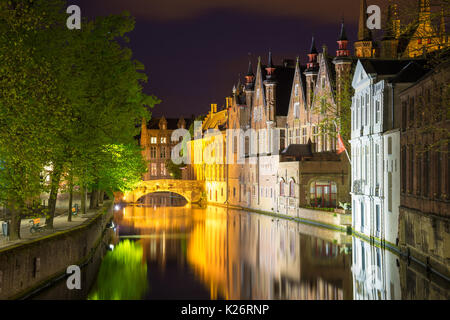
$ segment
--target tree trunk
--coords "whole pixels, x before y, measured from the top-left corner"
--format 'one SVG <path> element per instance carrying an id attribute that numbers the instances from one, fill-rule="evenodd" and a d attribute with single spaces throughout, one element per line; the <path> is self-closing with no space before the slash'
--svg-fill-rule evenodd
<path id="1" fill-rule="evenodd" d="M 73 197 L 73 176 L 72 171 L 69 171 L 69 190 L 69 194 L 68 217 L 68 221 L 71 222 L 72 220 L 72 215 Z"/>
<path id="2" fill-rule="evenodd" d="M 14 202 L 13 201 L 9 207 L 11 214 L 11 221 L 9 227 L 9 239 L 12 240 L 16 240 L 20 239 L 20 229 L 21 219 L 20 210 L 17 210 L 16 206 Z"/>
<path id="3" fill-rule="evenodd" d="M 96 207 L 99 208 L 100 206 L 100 202 L 101 192 L 99 189 L 97 192 Z"/>
<path id="4" fill-rule="evenodd" d="M 51 178 L 51 185 L 50 194 L 48 202 L 48 214 L 46 218 L 46 228 L 51 229 L 53 228 L 53 222 L 55 214 L 57 198 L 58 191 L 59 189 L 59 185 L 61 178 L 61 171 L 62 171 L 60 167 L 54 167 L 54 169 Z"/>
<path id="5" fill-rule="evenodd" d="M 100 192 L 99 201 L 99 205 L 103 205 L 104 199 L 104 197 L 105 191 L 101 190 Z"/>
<path id="6" fill-rule="evenodd" d="M 71 184 L 69 192 L 69 196 L 68 217 L 68 221 L 71 222 L 72 220 L 72 214 L 73 198 L 73 187 Z"/>
<path id="7" fill-rule="evenodd" d="M 82 214 L 86 214 L 86 191 L 87 191 L 85 186 L 83 182 L 80 187 L 81 195 L 81 210 Z"/>
<path id="8" fill-rule="evenodd" d="M 96 199 L 97 191 L 93 188 L 91 191 L 90 198 L 89 209 L 95 209 Z"/>

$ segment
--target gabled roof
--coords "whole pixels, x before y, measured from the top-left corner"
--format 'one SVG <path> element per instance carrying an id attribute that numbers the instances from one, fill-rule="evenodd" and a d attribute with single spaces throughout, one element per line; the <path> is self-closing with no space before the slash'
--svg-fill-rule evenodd
<path id="1" fill-rule="evenodd" d="M 180 118 L 165 118 L 167 122 L 167 130 L 174 130 L 178 129 L 178 122 Z M 159 123 L 161 119 L 162 118 L 153 118 L 147 122 L 147 129 L 155 129 L 159 130 Z M 186 125 L 186 129 L 190 127 L 189 126 L 192 121 L 192 119 L 185 119 Z"/>
<path id="2" fill-rule="evenodd" d="M 417 61 L 412 61 L 407 64 L 391 81 L 393 83 L 411 83 L 415 82 L 421 78 L 426 74 L 430 71 L 429 70 L 425 65 L 425 60 L 419 60 Z"/>
<path id="3" fill-rule="evenodd" d="M 275 69 L 273 80 L 277 83 L 276 92 L 276 116 L 286 116 L 289 110 L 289 107 L 291 95 L 292 85 L 294 77 L 295 69 L 292 65 L 273 66 Z M 265 69 L 267 67 L 262 65 L 261 68 L 261 73 L 264 80 L 267 73 Z"/>
<path id="4" fill-rule="evenodd" d="M 282 151 L 281 154 L 283 156 L 289 156 L 298 158 L 311 157 L 313 156 L 311 149 L 311 145 L 309 144 L 290 144 L 287 148 Z"/>
<path id="5" fill-rule="evenodd" d="M 401 71 L 411 60 L 385 59 L 359 59 L 365 71 L 369 74 L 375 74 L 379 76 L 391 75 L 395 75 Z"/>

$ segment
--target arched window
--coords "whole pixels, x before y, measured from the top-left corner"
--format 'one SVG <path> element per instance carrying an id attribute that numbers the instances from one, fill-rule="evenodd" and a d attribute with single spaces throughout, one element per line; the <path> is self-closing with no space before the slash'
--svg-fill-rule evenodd
<path id="1" fill-rule="evenodd" d="M 291 180 L 289 186 L 289 196 L 291 197 L 295 197 L 295 184 L 294 180 Z"/>
<path id="2" fill-rule="evenodd" d="M 337 187 L 336 183 L 332 181 L 316 180 L 311 183 L 310 188 L 310 205 L 314 207 L 322 207 L 335 208 L 337 201 Z"/>
<path id="3" fill-rule="evenodd" d="M 279 184 L 280 186 L 280 196 L 284 196 L 284 182 L 282 179 Z"/>

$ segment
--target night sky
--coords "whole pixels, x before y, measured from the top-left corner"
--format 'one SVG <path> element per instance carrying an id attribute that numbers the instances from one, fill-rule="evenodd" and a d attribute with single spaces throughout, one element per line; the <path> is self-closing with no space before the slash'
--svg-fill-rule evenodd
<path id="1" fill-rule="evenodd" d="M 145 93 L 157 95 L 163 102 L 153 109 L 153 116 L 177 117 L 181 116 L 188 117 L 208 112 L 210 103 L 224 104 L 225 96 L 230 95 L 233 85 L 238 79 L 240 72 L 242 80 L 247 70 L 249 52 L 255 65 L 258 56 L 262 56 L 262 63 L 266 62 L 269 49 L 272 50 L 274 63 L 279 65 L 283 58 L 295 59 L 298 55 L 304 64 L 311 41 L 311 36 L 315 35 L 318 51 L 325 43 L 333 56 L 337 47 L 336 40 L 339 33 L 341 18 L 345 18 L 347 33 L 350 41 L 356 40 L 359 5 L 359 0 L 175 0 L 72 0 L 67 3 L 80 5 L 83 16 L 91 17 L 119 13 L 127 9 L 136 19 L 135 30 L 128 35 L 131 41 L 129 45 L 133 51 L 135 58 L 144 63 L 149 80 L 145 88 Z M 383 0 L 373 1 L 368 4 L 379 4 Z"/>

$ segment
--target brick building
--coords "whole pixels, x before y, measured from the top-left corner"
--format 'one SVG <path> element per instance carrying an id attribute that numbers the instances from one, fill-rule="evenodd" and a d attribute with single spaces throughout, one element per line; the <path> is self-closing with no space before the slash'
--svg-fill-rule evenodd
<path id="1" fill-rule="evenodd" d="M 422 262 L 450 277 L 450 177 L 449 173 L 450 167 L 448 136 L 450 128 L 449 105 L 449 96 L 450 70 L 448 62 L 438 66 L 428 73 L 421 79 L 405 90 L 400 93 L 401 111 L 401 156 L 400 209 L 399 232 L 400 246 Z"/>

